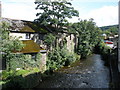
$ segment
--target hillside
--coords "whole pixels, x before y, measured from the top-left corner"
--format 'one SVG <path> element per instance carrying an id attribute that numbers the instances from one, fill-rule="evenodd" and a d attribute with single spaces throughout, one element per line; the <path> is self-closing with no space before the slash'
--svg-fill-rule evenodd
<path id="1" fill-rule="evenodd" d="M 106 30 L 112 27 L 117 27 L 119 30 L 119 25 L 112 25 L 108 26 L 98 27 L 102 30 Z"/>

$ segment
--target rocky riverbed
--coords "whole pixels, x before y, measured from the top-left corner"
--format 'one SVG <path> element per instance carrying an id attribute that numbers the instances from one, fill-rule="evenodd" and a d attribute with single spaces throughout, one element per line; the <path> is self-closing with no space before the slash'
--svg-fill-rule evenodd
<path id="1" fill-rule="evenodd" d="M 50 77 L 44 80 L 40 83 L 39 84 L 36 88 L 109 88 L 109 83 L 110 79 L 109 74 L 109 70 L 105 65 L 104 67 L 104 62 L 105 61 L 101 60 L 101 56 L 99 54 L 95 54 L 91 56 L 90 56 L 86 59 L 78 61 L 77 61 L 74 63 L 69 67 L 65 67 L 58 69 L 60 70 L 55 71 L 53 75 Z"/>

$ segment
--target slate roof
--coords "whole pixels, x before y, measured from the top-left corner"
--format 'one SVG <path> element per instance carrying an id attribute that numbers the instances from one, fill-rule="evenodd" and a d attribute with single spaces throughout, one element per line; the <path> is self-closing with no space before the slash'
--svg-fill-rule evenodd
<path id="1" fill-rule="evenodd" d="M 10 24 L 10 29 L 9 27 L 10 31 L 19 32 L 23 32 L 36 33 L 48 33 L 49 31 L 43 27 L 37 25 L 36 23 L 31 21 L 19 20 L 6 18 L 2 18 L 1 17 L 0 22 L 4 21 L 2 22 L 6 22 Z"/>

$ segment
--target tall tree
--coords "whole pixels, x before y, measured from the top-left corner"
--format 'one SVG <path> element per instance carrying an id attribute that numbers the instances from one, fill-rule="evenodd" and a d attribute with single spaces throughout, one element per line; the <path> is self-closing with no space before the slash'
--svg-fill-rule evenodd
<path id="1" fill-rule="evenodd" d="M 71 3 L 64 0 L 65 1 L 56 1 L 50 2 L 49 0 L 47 1 L 36 0 L 35 4 L 37 4 L 37 5 L 36 9 L 38 10 L 39 8 L 40 12 L 35 15 L 39 17 L 36 19 L 35 18 L 35 22 L 37 22 L 42 25 L 49 25 L 53 26 L 58 30 L 60 30 L 64 25 L 68 23 L 67 17 L 68 18 L 72 18 L 72 16 L 79 16 L 79 14 L 77 10 L 74 10 L 74 8 L 70 6 L 72 5 Z"/>
<path id="2" fill-rule="evenodd" d="M 94 47 L 98 44 L 99 41 L 100 43 L 101 37 L 101 32 L 97 26 L 96 25 L 94 21 L 93 23 L 93 19 L 88 20 L 90 21 L 84 20 L 79 21 L 81 22 L 75 23 L 73 24 L 71 29 L 75 30 L 74 29 L 78 32 L 79 36 L 78 34 L 78 46 L 77 53 L 80 54 L 81 54 L 82 58 L 84 58 L 92 52 Z"/>

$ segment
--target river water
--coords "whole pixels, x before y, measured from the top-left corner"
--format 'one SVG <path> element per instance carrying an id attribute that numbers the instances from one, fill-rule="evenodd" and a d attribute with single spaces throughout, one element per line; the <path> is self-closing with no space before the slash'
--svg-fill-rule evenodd
<path id="1" fill-rule="evenodd" d="M 101 60 L 101 56 L 99 54 L 95 54 L 93 55 L 88 57 L 87 59 L 83 60 L 77 61 L 74 63 L 69 67 L 65 67 L 58 69 L 60 70 L 55 71 L 53 75 L 50 77 L 44 80 L 40 83 L 39 84 L 36 88 L 109 88 L 109 81 L 110 79 L 109 74 L 109 70 L 105 65 L 104 67 L 104 62 L 105 61 Z"/>

